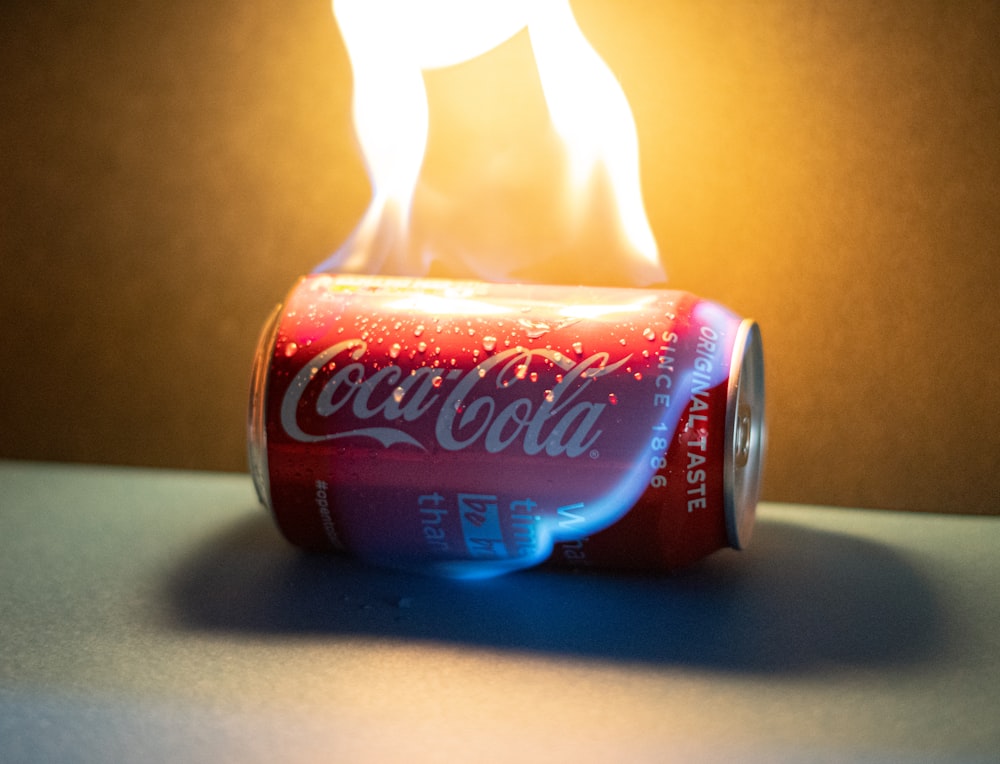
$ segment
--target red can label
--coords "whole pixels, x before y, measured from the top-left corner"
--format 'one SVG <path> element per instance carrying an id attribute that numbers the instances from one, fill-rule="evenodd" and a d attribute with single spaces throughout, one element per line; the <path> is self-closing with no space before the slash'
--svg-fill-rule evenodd
<path id="1" fill-rule="evenodd" d="M 317 275 L 304 278 L 291 292 L 262 346 L 260 394 L 254 396 L 266 458 L 264 493 L 284 534 L 295 544 L 312 549 L 343 549 L 372 562 L 469 577 L 490 575 L 555 559 L 574 563 L 670 567 L 727 546 L 723 471 L 733 349 L 742 321 L 723 307 L 682 292 L 486 284 L 425 279 Z"/>

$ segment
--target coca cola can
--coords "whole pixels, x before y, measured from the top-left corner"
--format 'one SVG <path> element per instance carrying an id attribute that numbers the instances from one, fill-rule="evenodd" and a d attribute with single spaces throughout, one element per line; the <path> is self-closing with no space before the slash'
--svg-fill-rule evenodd
<path id="1" fill-rule="evenodd" d="M 544 563 L 670 570 L 725 547 L 744 548 L 751 535 L 759 489 L 765 435 L 763 357 L 759 326 L 715 303 L 681 291 L 507 284 L 415 278 L 316 274 L 301 279 L 266 323 L 256 354 L 249 408 L 249 459 L 257 493 L 288 540 L 305 549 L 345 551 L 367 562 L 465 578 L 484 577 Z"/>

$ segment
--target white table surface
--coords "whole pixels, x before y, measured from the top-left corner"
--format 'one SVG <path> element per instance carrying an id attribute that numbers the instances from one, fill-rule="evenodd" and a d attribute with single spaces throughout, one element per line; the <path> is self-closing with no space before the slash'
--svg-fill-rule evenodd
<path id="1" fill-rule="evenodd" d="M 248 476 L 0 461 L 0 761 L 283 761 L 547 761 L 1000 761 L 1000 519 L 764 504 L 750 551 L 725 551 L 678 575 L 651 576 L 531 571 L 485 582 L 451 582 L 371 569 L 337 558 L 303 555 L 285 543 L 255 501 Z"/>

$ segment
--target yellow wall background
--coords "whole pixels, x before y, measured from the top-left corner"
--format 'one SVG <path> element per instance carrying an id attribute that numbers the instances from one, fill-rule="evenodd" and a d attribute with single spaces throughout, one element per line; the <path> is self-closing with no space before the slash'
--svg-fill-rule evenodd
<path id="1" fill-rule="evenodd" d="M 581 25 L 623 83 L 637 118 L 646 204 L 673 285 L 719 301 L 760 320 L 765 336 L 770 408 L 770 448 L 763 491 L 768 499 L 948 512 L 1000 513 L 1000 366 L 994 304 L 1000 296 L 1000 5 L 993 2 L 875 2 L 580 0 L 573 3 Z M 5 3 L 0 12 L 0 258 L 0 345 L 5 357 L 0 383 L 0 456 L 230 470 L 244 469 L 243 423 L 249 365 L 260 323 L 290 285 L 343 242 L 368 202 L 369 189 L 350 129 L 350 69 L 326 2 L 63 2 Z"/>

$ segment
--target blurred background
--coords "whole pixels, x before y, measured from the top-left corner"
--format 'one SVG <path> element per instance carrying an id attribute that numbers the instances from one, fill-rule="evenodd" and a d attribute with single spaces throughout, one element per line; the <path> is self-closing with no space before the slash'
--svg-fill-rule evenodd
<path id="1" fill-rule="evenodd" d="M 579 0 L 572 4 L 583 30 L 620 79 L 637 118 L 645 202 L 672 285 L 718 301 L 760 321 L 766 344 L 770 437 L 763 496 L 771 500 L 945 512 L 1000 513 L 1000 367 L 995 308 L 1000 292 L 1000 8 L 997 2 L 737 0 Z M 99 0 L 89 3 L 38 0 L 0 5 L 0 351 L 0 457 L 245 471 L 244 419 L 250 365 L 260 324 L 290 285 L 343 243 L 367 205 L 370 191 L 351 128 L 351 71 L 328 4 L 320 0 L 283 2 Z"/>

